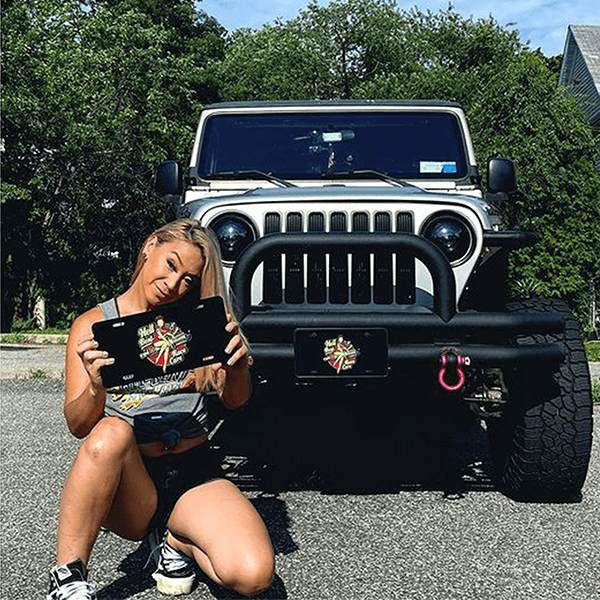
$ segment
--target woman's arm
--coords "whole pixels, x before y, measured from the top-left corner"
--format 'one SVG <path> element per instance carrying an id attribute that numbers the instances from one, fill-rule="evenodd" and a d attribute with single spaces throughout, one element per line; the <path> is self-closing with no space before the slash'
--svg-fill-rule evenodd
<path id="1" fill-rule="evenodd" d="M 66 348 L 65 375 L 65 396 L 64 413 L 69 430 L 74 436 L 81 438 L 85 437 L 103 416 L 106 398 L 106 391 L 102 383 L 100 372 L 101 367 L 111 364 L 115 361 L 108 357 L 107 353 L 98 349 L 91 330 L 92 324 L 102 319 L 102 314 L 99 308 L 94 308 L 77 318 L 72 325 L 70 330 Z"/>

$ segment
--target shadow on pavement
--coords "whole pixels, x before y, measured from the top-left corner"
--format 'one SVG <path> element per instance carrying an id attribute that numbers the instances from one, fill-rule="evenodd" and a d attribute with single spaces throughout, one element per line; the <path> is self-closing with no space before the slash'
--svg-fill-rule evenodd
<path id="1" fill-rule="evenodd" d="M 144 590 L 155 587 L 155 583 L 151 576 L 151 572 L 149 568 L 143 569 L 148 557 L 148 547 L 146 543 L 141 543 L 136 550 L 125 557 L 119 566 L 119 572 L 124 574 L 103 588 L 98 593 L 98 600 L 125 600 Z"/>
<path id="2" fill-rule="evenodd" d="M 98 591 L 98 600 L 126 600 L 144 591 L 155 588 L 155 583 L 151 576 L 152 570 L 152 564 L 146 566 L 149 555 L 149 545 L 144 541 L 139 544 L 136 550 L 127 555 L 119 565 L 118 570 L 122 575 L 108 585 Z M 274 549 L 276 554 L 290 554 L 298 549 L 289 532 L 289 518 L 286 507 L 285 502 L 273 496 L 253 498 L 252 502 L 267 525 Z M 198 577 L 196 587 L 203 584 L 215 598 L 231 599 L 246 598 L 236 593 L 218 586 L 198 569 L 197 573 Z M 255 597 L 259 599 L 287 599 L 284 582 L 276 575 L 275 580 L 268 591 Z"/>
<path id="3" fill-rule="evenodd" d="M 216 451 L 220 451 L 230 478 L 243 490 L 260 489 L 274 494 L 291 490 L 314 490 L 328 494 L 367 494 L 419 490 L 442 491 L 448 498 L 458 498 L 470 491 L 494 489 L 487 433 L 481 421 L 463 402 L 452 396 L 431 397 L 424 394 L 406 398 L 391 390 L 382 398 L 381 388 L 332 388 L 315 396 L 302 389 L 297 393 L 272 393 L 256 399 L 244 412 L 225 414 L 225 421 L 213 441 Z"/>

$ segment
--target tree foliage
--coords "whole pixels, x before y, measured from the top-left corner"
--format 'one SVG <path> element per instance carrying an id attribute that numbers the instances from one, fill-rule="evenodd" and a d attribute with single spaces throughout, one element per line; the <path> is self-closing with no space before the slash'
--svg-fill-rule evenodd
<path id="1" fill-rule="evenodd" d="M 313 99 L 354 98 L 361 83 L 372 80 L 383 74 L 397 70 L 408 62 L 403 56 L 403 50 L 409 50 L 403 43 L 405 24 L 391 0 L 355 0 L 351 2 L 334 2 L 323 8 L 314 1 L 292 21 L 266 26 L 259 31 L 239 30 L 230 38 L 225 58 L 221 66 L 220 78 L 223 85 L 222 92 L 224 98 L 234 100 L 267 99 Z"/>
<path id="2" fill-rule="evenodd" d="M 24 313 L 35 295 L 41 293 L 62 313 L 81 310 L 123 285 L 141 239 L 166 217 L 165 210 L 152 192 L 152 169 L 158 160 L 188 151 L 202 103 L 216 98 L 211 64 L 222 57 L 225 32 L 216 22 L 184 0 L 157 2 L 153 0 L 93 0 L 86 4 L 69 0 L 14 0 L 3 5 L 2 105 L 3 153 L 2 202 L 3 237 L 2 241 L 3 315 L 11 311 L 9 302 L 20 301 Z"/>
<path id="3" fill-rule="evenodd" d="M 600 270 L 600 179 L 592 161 L 597 149 L 588 121 L 575 100 L 558 85 L 556 57 L 549 59 L 519 43 L 518 32 L 504 29 L 491 17 L 480 21 L 462 17 L 451 8 L 437 13 L 399 10 L 394 0 L 335 0 L 323 7 L 312 0 L 296 19 L 267 25 L 258 30 L 242 29 L 227 35 L 221 26 L 187 0 L 30 0 L 9 0 L 2 5 L 3 249 L 3 300 L 26 299 L 40 289 L 53 306 L 63 306 L 63 312 L 81 310 L 124 284 L 140 239 L 168 216 L 151 191 L 152 167 L 165 157 L 187 157 L 202 104 L 213 100 L 373 98 L 441 99 L 459 101 L 466 109 L 480 166 L 494 153 L 514 159 L 521 189 L 504 211 L 508 227 L 533 229 L 542 239 L 535 248 L 514 253 L 512 268 L 515 285 L 566 298 L 581 311 L 590 283 Z"/>
<path id="4" fill-rule="evenodd" d="M 471 124 L 476 132 L 475 143 L 482 149 L 514 157 L 520 177 L 520 190 L 504 217 L 509 227 L 532 230 L 538 234 L 539 242 L 533 247 L 516 253 L 512 264 L 514 280 L 522 285 L 534 285 L 537 293 L 544 296 L 555 296 L 567 299 L 578 313 L 586 327 L 591 327 L 584 317 L 593 283 L 600 273 L 600 175 L 596 169 L 594 158 L 598 151 L 592 132 L 586 117 L 575 99 L 567 96 L 558 85 L 555 76 L 549 76 L 543 57 L 536 53 L 524 53 L 508 65 L 503 75 L 490 82 L 488 94 L 471 107 Z"/>

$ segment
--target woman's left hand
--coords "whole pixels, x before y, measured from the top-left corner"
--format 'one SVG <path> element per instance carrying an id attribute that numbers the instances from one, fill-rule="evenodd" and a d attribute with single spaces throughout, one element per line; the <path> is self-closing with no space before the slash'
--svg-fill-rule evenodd
<path id="1" fill-rule="evenodd" d="M 228 332 L 233 334 L 225 350 L 229 357 L 225 363 L 216 363 L 212 365 L 213 370 L 217 370 L 222 368 L 226 371 L 241 369 L 246 369 L 251 363 L 251 358 L 248 353 L 248 347 L 240 333 L 238 324 L 233 319 L 232 314 L 227 314 L 228 322 L 225 328 Z"/>
<path id="2" fill-rule="evenodd" d="M 239 408 L 246 403 L 251 393 L 251 381 L 248 368 L 252 363 L 252 359 L 248 352 L 248 347 L 238 325 L 233 319 L 232 315 L 228 314 L 228 321 L 225 330 L 233 334 L 225 350 L 229 357 L 225 363 L 213 363 L 212 367 L 216 374 L 218 379 L 222 378 L 223 386 L 220 395 L 222 402 L 230 408 Z"/>

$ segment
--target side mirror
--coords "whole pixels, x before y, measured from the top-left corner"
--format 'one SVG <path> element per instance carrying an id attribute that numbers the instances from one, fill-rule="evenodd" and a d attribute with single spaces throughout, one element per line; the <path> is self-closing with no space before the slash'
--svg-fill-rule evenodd
<path id="1" fill-rule="evenodd" d="M 487 169 L 487 188 L 490 193 L 509 193 L 516 190 L 516 176 L 513 162 L 505 158 L 496 157 L 488 160 Z"/>
<path id="2" fill-rule="evenodd" d="M 183 189 L 183 176 L 181 166 L 178 161 L 170 160 L 159 164 L 156 171 L 155 188 L 156 192 L 162 196 L 181 196 Z"/>

